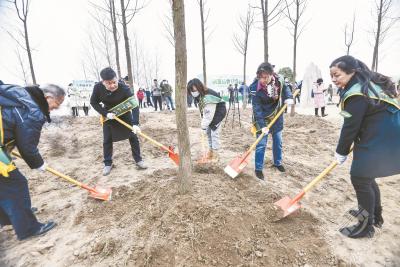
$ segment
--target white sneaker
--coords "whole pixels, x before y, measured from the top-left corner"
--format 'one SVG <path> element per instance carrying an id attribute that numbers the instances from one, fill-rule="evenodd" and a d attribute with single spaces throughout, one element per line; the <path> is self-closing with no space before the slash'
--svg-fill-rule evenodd
<path id="1" fill-rule="evenodd" d="M 111 166 L 104 166 L 103 171 L 103 176 L 106 176 L 110 174 L 112 168 L 112 164 Z"/>
<path id="2" fill-rule="evenodd" d="M 138 162 L 137 161 L 136 165 L 138 169 L 147 169 L 148 168 L 145 164 L 143 160 L 142 160 Z"/>

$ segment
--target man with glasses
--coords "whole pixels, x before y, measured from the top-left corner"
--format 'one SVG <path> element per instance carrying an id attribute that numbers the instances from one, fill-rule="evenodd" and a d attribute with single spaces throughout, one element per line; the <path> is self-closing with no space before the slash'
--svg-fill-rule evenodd
<path id="1" fill-rule="evenodd" d="M 59 86 L 51 84 L 39 86 L 20 87 L 16 85 L 4 84 L 0 81 L 0 176 L 0 226 L 8 225 L 12 225 L 19 241 L 29 237 L 41 235 L 52 229 L 56 224 L 53 220 L 43 224 L 38 222 L 32 210 L 30 197 L 27 180 L 17 167 L 10 156 L 10 151 L 17 147 L 22 158 L 31 169 L 35 169 L 42 172 L 46 172 L 46 165 L 37 147 L 39 142 L 42 127 L 45 122 L 50 122 L 50 111 L 56 109 L 63 103 L 65 95 L 65 90 Z"/>
<path id="2" fill-rule="evenodd" d="M 133 158 L 138 169 L 145 169 L 147 168 L 142 159 L 140 152 L 139 140 L 136 134 L 140 132 L 139 123 L 139 108 L 136 101 L 132 110 L 127 111 L 122 114 L 117 114 L 112 111 L 111 110 L 125 101 L 132 99 L 133 94 L 129 88 L 123 83 L 118 81 L 115 71 L 109 67 L 104 69 L 100 73 L 101 81 L 94 86 L 90 102 L 93 108 L 102 115 L 103 121 L 103 148 L 104 162 L 103 175 L 107 175 L 110 174 L 112 168 L 113 142 L 129 139 Z M 132 131 L 114 119 L 116 115 L 120 115 L 119 118 L 133 127 L 133 131 Z"/>

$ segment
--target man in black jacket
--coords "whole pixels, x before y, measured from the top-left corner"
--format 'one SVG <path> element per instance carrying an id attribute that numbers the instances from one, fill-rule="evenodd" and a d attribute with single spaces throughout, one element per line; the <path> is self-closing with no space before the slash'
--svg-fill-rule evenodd
<path id="1" fill-rule="evenodd" d="M 22 157 L 31 169 L 35 169 L 41 171 L 46 171 L 46 165 L 39 152 L 37 147 L 39 142 L 41 130 L 43 125 L 46 121 L 50 122 L 50 111 L 59 107 L 64 100 L 65 92 L 61 87 L 54 85 L 34 86 L 25 88 L 14 85 L 4 84 L 0 83 L 0 103 L 1 113 L 0 120 L 2 123 L 0 127 L 1 142 L 0 153 L 0 226 L 12 225 L 19 240 L 43 234 L 53 228 L 56 225 L 52 220 L 44 224 L 38 222 L 31 209 L 31 202 L 27 180 L 14 164 L 10 156 L 10 151 L 16 146 Z"/>
<path id="2" fill-rule="evenodd" d="M 129 139 L 133 157 L 137 165 L 138 169 L 146 169 L 146 167 L 140 153 L 139 141 L 136 134 L 140 132 L 139 123 L 139 108 L 136 102 L 136 107 L 121 115 L 118 117 L 133 127 L 133 131 L 130 130 L 125 126 L 114 120 L 115 114 L 109 110 L 133 96 L 133 94 L 125 84 L 118 82 L 115 71 L 109 67 L 104 69 L 100 73 L 101 81 L 94 86 L 90 102 L 93 108 L 107 120 L 103 124 L 103 146 L 104 164 L 103 175 L 107 175 L 111 172 L 112 166 L 113 142 Z"/>

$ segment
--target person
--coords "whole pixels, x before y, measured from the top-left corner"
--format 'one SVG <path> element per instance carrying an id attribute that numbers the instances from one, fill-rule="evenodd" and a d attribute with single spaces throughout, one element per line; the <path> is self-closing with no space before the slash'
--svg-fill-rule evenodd
<path id="1" fill-rule="evenodd" d="M 234 104 L 234 90 L 231 83 L 228 87 L 227 90 L 229 94 L 229 106 L 231 106 L 231 104 Z"/>
<path id="2" fill-rule="evenodd" d="M 327 91 L 328 95 L 328 101 L 331 103 L 333 103 L 333 89 L 332 84 L 329 84 Z"/>
<path id="3" fill-rule="evenodd" d="M 252 100 L 253 110 L 253 115 L 257 132 L 257 138 L 261 133 L 265 133 L 265 135 L 257 145 L 255 153 L 255 174 L 257 178 L 264 180 L 263 170 L 264 166 L 264 158 L 267 141 L 268 132 L 272 133 L 273 144 L 272 148 L 273 152 L 273 166 L 283 173 L 285 169 L 282 163 L 282 141 L 283 119 L 283 115 L 281 115 L 270 129 L 266 127 L 281 107 L 281 101 L 292 106 L 291 114 L 294 114 L 293 96 L 290 90 L 283 80 L 280 80 L 279 76 L 274 72 L 273 67 L 270 63 L 265 62 L 260 64 L 256 73 L 257 77 L 250 86 L 250 90 L 255 93 Z"/>
<path id="4" fill-rule="evenodd" d="M 187 93 L 192 95 L 194 99 L 198 99 L 199 103 L 199 108 L 202 119 L 201 122 L 201 128 L 207 136 L 209 149 L 207 153 L 207 158 L 210 160 L 218 160 L 218 152 L 220 145 L 219 136 L 220 126 L 222 121 L 226 115 L 226 106 L 224 101 L 219 94 L 210 88 L 206 88 L 202 82 L 199 79 L 195 78 L 188 82 L 187 87 Z"/>
<path id="5" fill-rule="evenodd" d="M 289 88 L 290 92 L 293 92 L 293 87 L 291 83 L 290 82 L 288 77 L 284 77 L 284 81 L 285 85 Z M 287 107 L 285 110 L 285 113 L 287 113 Z"/>
<path id="6" fill-rule="evenodd" d="M 242 82 L 239 88 L 239 91 L 242 97 L 242 104 L 245 101 L 247 101 L 247 103 L 251 103 L 251 101 L 249 101 L 249 91 L 248 86 L 244 83 L 246 82 Z"/>
<path id="7" fill-rule="evenodd" d="M 109 175 L 113 167 L 112 161 L 113 149 L 113 142 L 129 139 L 132 155 L 138 169 L 142 170 L 147 168 L 141 156 L 139 141 L 137 135 L 140 131 L 139 122 L 139 108 L 135 100 L 130 106 L 130 109 L 122 111 L 125 113 L 112 112 L 112 108 L 114 110 L 130 100 L 134 100 L 133 94 L 127 85 L 118 81 L 115 71 L 112 68 L 108 67 L 100 71 L 101 82 L 96 83 L 93 89 L 90 101 L 92 107 L 102 116 L 103 121 L 103 149 L 104 163 L 103 174 L 104 176 Z M 132 131 L 117 121 L 113 120 L 116 115 L 120 115 L 119 118 L 133 127 Z"/>
<path id="8" fill-rule="evenodd" d="M 158 105 L 161 112 L 162 110 L 162 95 L 161 90 L 158 84 L 157 79 L 154 79 L 153 82 L 154 83 L 152 87 L 152 92 L 154 105 L 155 107 L 155 111 L 157 111 L 158 107 Z"/>
<path id="9" fill-rule="evenodd" d="M 300 90 L 298 94 L 296 95 L 294 101 L 296 105 L 298 101 L 299 104 L 300 102 L 300 97 L 301 93 L 302 85 L 303 80 L 302 80 L 298 82 L 295 87 Z"/>
<path id="10" fill-rule="evenodd" d="M 67 90 L 69 101 L 69 105 L 71 108 L 72 112 L 72 116 L 75 117 L 79 116 L 79 92 L 77 88 L 72 85 L 74 84 L 70 83 Z"/>
<path id="11" fill-rule="evenodd" d="M 168 110 L 175 110 L 174 104 L 172 98 L 172 88 L 169 84 L 167 80 L 163 80 L 161 84 L 160 85 L 162 94 L 164 99 L 165 99 L 167 106 Z"/>
<path id="12" fill-rule="evenodd" d="M 316 82 L 313 87 L 314 100 L 315 114 L 316 117 L 319 117 L 318 112 L 319 108 L 321 108 L 321 116 L 324 117 L 328 115 L 329 114 L 325 114 L 325 97 L 324 93 L 325 91 L 324 87 L 323 80 L 322 78 L 318 78 Z"/>
<path id="13" fill-rule="evenodd" d="M 353 158 L 350 171 L 351 181 L 356 194 L 359 210 L 354 215 L 358 217 L 358 223 L 353 226 L 341 228 L 339 232 L 351 238 L 372 237 L 375 231 L 374 226 L 380 228 L 383 224 L 381 198 L 379 186 L 376 182 L 376 178 L 400 174 L 400 166 L 399 162 L 400 154 L 400 109 L 399 92 L 390 78 L 379 73 L 371 71 L 363 62 L 351 56 L 343 56 L 334 60 L 330 66 L 330 73 L 333 83 L 342 89 L 341 98 L 341 107 L 344 120 L 336 150 L 335 157 L 339 164 L 343 164 L 346 160 L 354 143 Z"/>
<path id="14" fill-rule="evenodd" d="M 146 101 L 147 107 L 151 107 L 149 106 L 153 107 L 153 105 L 151 100 L 152 96 L 151 98 L 151 92 L 149 88 L 146 88 L 145 93 L 146 97 Z"/>
<path id="15" fill-rule="evenodd" d="M 19 152 L 24 160 L 30 168 L 42 172 L 46 172 L 46 165 L 38 149 L 38 145 L 42 128 L 45 122 L 51 122 L 50 115 L 50 111 L 57 109 L 63 102 L 66 94 L 64 89 L 56 85 L 52 84 L 37 86 L 21 87 L 16 85 L 4 84 L 0 83 L 0 122 L 1 143 L 0 154 L 0 226 L 12 225 L 18 239 L 21 240 L 34 236 L 42 235 L 56 226 L 55 221 L 49 221 L 46 223 L 39 223 L 32 210 L 30 197 L 27 180 L 14 163 L 10 155 L 11 150 L 17 147 Z"/>
<path id="16" fill-rule="evenodd" d="M 137 96 L 139 103 L 139 108 L 143 108 L 143 106 L 144 92 L 142 88 L 139 88 L 138 93 L 137 91 Z"/>

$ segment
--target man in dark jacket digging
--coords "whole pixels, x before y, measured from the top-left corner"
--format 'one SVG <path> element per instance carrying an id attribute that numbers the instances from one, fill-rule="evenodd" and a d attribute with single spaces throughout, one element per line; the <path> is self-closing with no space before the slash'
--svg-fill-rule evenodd
<path id="1" fill-rule="evenodd" d="M 94 86 L 90 102 L 95 110 L 102 115 L 103 121 L 103 146 L 104 164 L 103 175 L 107 175 L 111 172 L 112 166 L 113 142 L 129 139 L 133 157 L 136 163 L 138 169 L 145 169 L 147 168 L 141 156 L 140 151 L 139 141 L 136 134 L 140 132 L 139 123 L 139 107 L 131 91 L 125 84 L 118 82 L 115 71 L 109 67 L 104 69 L 100 73 L 101 81 Z M 124 121 L 133 127 L 133 131 L 113 119 L 117 116 Z"/>
<path id="2" fill-rule="evenodd" d="M 44 234 L 56 225 L 52 220 L 44 224 L 38 222 L 31 208 L 31 201 L 28 187 L 27 180 L 14 164 L 10 156 L 10 151 L 16 146 L 22 157 L 31 169 L 35 169 L 44 172 L 46 169 L 46 165 L 41 156 L 37 147 L 39 142 L 41 130 L 43 125 L 46 121 L 50 122 L 49 112 L 54 109 L 58 108 L 64 100 L 65 92 L 60 86 L 52 85 L 25 87 L 0 83 L 0 106 L 1 110 L 0 125 L 1 144 L 0 151 L 0 226 L 12 225 L 19 240 L 25 239 L 29 237 Z"/>

